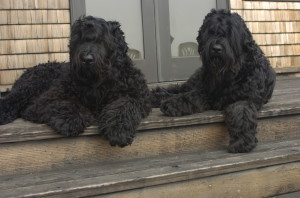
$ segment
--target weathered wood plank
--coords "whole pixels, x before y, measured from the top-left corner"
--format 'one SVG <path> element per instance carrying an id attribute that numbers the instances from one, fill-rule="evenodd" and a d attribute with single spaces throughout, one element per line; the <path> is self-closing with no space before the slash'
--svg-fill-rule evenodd
<path id="1" fill-rule="evenodd" d="M 21 0 L 23 1 L 17 0 L 0 0 L 0 9 L 69 9 L 69 0 L 44 0 L 40 1 L 34 0 Z"/>
<path id="2" fill-rule="evenodd" d="M 43 63 L 55 61 L 60 62 L 68 62 L 69 60 L 69 53 L 46 53 L 44 54 L 28 54 L 8 55 L 0 55 L 0 69 L 20 69 L 29 68 L 38 65 L 39 63 Z M 13 83 L 13 79 L 9 81 Z"/>
<path id="3" fill-rule="evenodd" d="M 7 92 L 11 90 L 12 85 L 0 85 L 0 92 L 2 93 L 3 92 Z"/>
<path id="4" fill-rule="evenodd" d="M 300 190 L 300 183 L 299 179 L 300 167 L 300 162 L 283 165 L 268 167 L 255 170 L 245 171 L 237 173 L 222 175 L 195 180 L 191 180 L 147 188 L 138 189 L 131 191 L 127 191 L 119 193 L 115 193 L 108 195 L 95 196 L 95 197 L 112 198 L 153 198 L 151 197 L 160 198 L 170 197 L 175 198 L 180 198 L 184 197 L 195 198 L 228 197 L 237 198 L 241 197 L 246 198 L 255 198 L 268 197 L 284 193 L 292 192 L 296 190 Z"/>
<path id="5" fill-rule="evenodd" d="M 273 198 L 299 198 L 300 196 L 300 191 L 296 191 L 298 192 L 294 192 L 285 194 L 272 197 Z"/>
<path id="6" fill-rule="evenodd" d="M 18 78 L 22 75 L 25 70 L 24 69 L 21 69 L 17 70 L 12 70 L 0 71 L 0 84 L 2 85 L 6 85 L 13 84 L 17 78 Z"/>
<path id="7" fill-rule="evenodd" d="M 258 45 L 272 45 L 287 44 L 291 44 L 300 43 L 300 33 L 279 33 L 275 34 L 253 34 L 253 37 L 254 39 Z"/>
<path id="8" fill-rule="evenodd" d="M 300 78 L 284 78 L 277 81 L 273 97 L 270 102 L 263 107 L 259 114 L 259 119 L 263 119 L 277 116 L 296 115 L 300 113 L 300 86 L 299 88 Z M 140 131 L 144 130 L 166 128 L 179 126 L 198 125 L 220 122 L 224 122 L 224 118 L 222 113 L 218 111 L 209 111 L 198 114 L 180 117 L 166 117 L 157 109 L 153 109 L 153 111 L 148 118 L 143 120 L 139 128 Z M 50 128 L 44 125 L 27 122 L 19 119 L 10 124 L 0 126 L 0 143 L 31 140 L 47 139 L 62 137 L 53 132 Z M 93 135 L 98 134 L 97 127 L 93 126 L 87 128 L 84 135 Z"/>
<path id="9" fill-rule="evenodd" d="M 252 33 L 283 33 L 283 32 L 287 33 L 287 32 L 291 33 L 296 32 L 300 32 L 300 22 L 297 22 L 292 21 L 288 22 L 246 22 L 247 25 L 249 29 Z"/>
<path id="10" fill-rule="evenodd" d="M 224 121 L 224 117 L 220 112 L 216 111 L 208 111 L 204 113 L 189 116 L 179 117 L 172 118 L 164 116 L 162 114 L 158 109 L 154 109 L 152 114 L 148 118 L 143 121 L 139 127 L 140 131 L 144 130 L 164 128 L 168 128 L 193 125 L 204 124 L 216 123 Z M 19 119 L 14 122 L 10 124 L 0 126 L 0 143 L 34 140 L 49 139 L 63 137 L 57 134 L 51 129 L 47 126 L 43 124 L 36 124 Z M 299 114 L 300 110 L 299 101 L 295 104 L 277 104 L 275 108 L 267 105 L 265 107 L 260 113 L 258 117 L 263 118 L 273 117 L 281 115 L 285 116 L 288 115 Z M 85 131 L 84 136 L 94 135 L 98 134 L 96 126 L 90 126 Z M 300 126 L 300 125 L 297 121 L 296 126 Z"/>
<path id="11" fill-rule="evenodd" d="M 10 54 L 19 54 L 34 53 L 63 52 L 68 52 L 68 48 L 69 38 L 56 38 L 52 39 L 42 39 L 22 40 L 0 40 L 0 55 L 3 54 L 7 55 Z"/>
<path id="12" fill-rule="evenodd" d="M 295 56 L 300 55 L 300 45 L 298 44 L 293 44 L 291 45 L 278 45 L 264 46 L 260 46 L 260 47 L 267 57 L 268 56 Z"/>
<path id="13" fill-rule="evenodd" d="M 230 3 L 231 9 L 254 9 L 252 10 L 259 9 L 274 9 L 278 10 L 283 9 L 288 9 L 292 10 L 296 9 L 300 9 L 300 3 L 298 2 L 288 2 L 262 1 L 258 2 L 256 1 L 252 1 L 234 0 L 230 0 Z"/>
<path id="14" fill-rule="evenodd" d="M 158 185 L 184 181 L 189 180 L 188 182 L 196 181 L 202 178 L 205 180 L 209 179 L 208 176 L 215 176 L 212 181 L 225 181 L 226 179 L 217 178 L 229 172 L 228 176 L 237 181 L 242 181 L 234 175 L 244 175 L 244 173 L 261 174 L 259 178 L 253 181 L 259 182 L 262 186 L 264 179 L 270 179 L 270 175 L 279 178 L 266 181 L 277 181 L 282 183 L 281 176 L 283 174 L 292 180 L 285 180 L 287 185 L 291 181 L 295 182 L 293 188 L 296 191 L 300 186 L 299 180 L 295 180 L 299 175 L 300 168 L 299 164 L 300 156 L 300 146 L 298 140 L 260 145 L 256 152 L 245 154 L 238 154 L 234 155 L 219 151 L 199 154 L 187 154 L 179 156 L 163 156 L 159 158 L 150 158 L 137 161 L 131 161 L 123 163 L 102 165 L 98 164 L 92 167 L 84 167 L 77 169 L 71 169 L 48 173 L 19 176 L 15 178 L 9 177 L 1 177 L 0 179 L 5 182 L 0 182 L 0 191 L 2 196 L 9 197 L 26 196 L 30 197 L 37 196 L 53 196 L 74 197 L 98 195 L 108 193 L 154 186 L 157 187 L 164 187 Z M 262 168 L 271 165 L 278 165 L 266 169 Z M 264 187 L 270 186 L 270 182 L 264 182 L 267 186 Z M 244 180 L 243 185 L 250 184 Z M 253 177 L 242 177 L 244 178 L 253 179 Z M 272 185 L 274 188 L 278 183 Z M 267 177 L 263 176 L 268 172 Z M 237 172 L 247 170 L 247 172 Z M 126 191 L 132 193 L 136 191 Z M 271 174 L 268 170 L 272 169 Z M 291 164 L 279 165 L 285 163 Z M 284 193 L 289 191 L 280 191 Z"/>
<path id="15" fill-rule="evenodd" d="M 216 124 L 199 125 L 167 129 L 163 129 L 138 133 L 132 145 L 124 148 L 111 147 L 107 141 L 98 136 L 94 135 L 96 132 L 95 128 L 90 134 L 86 132 L 88 136 L 73 138 L 64 138 L 54 133 L 50 133 L 44 134 L 37 130 L 31 131 L 25 126 L 22 127 L 28 131 L 27 135 L 22 129 L 6 131 L 7 138 L 4 134 L 1 137 L 1 141 L 20 141 L 19 143 L 5 144 L 1 144 L 0 149 L 0 175 L 5 175 L 21 173 L 31 173 L 36 171 L 53 170 L 60 168 L 73 167 L 95 163 L 117 162 L 164 155 L 185 153 L 192 152 L 201 152 L 210 150 L 221 149 L 225 151 L 229 141 L 229 138 L 226 127 L 222 123 Z M 269 142 L 283 141 L 286 140 L 300 138 L 300 115 L 296 116 L 260 120 L 258 124 L 258 135 L 259 145 Z M 25 141 L 39 139 L 35 136 L 46 138 L 57 138 L 51 140 L 29 141 Z M 18 133 L 23 134 L 18 137 Z"/>
<path id="16" fill-rule="evenodd" d="M 268 57 L 269 61 L 273 68 L 275 69 L 276 73 L 284 73 L 295 72 L 299 72 L 300 70 L 300 56 L 293 56 L 291 57 Z"/>
<path id="17" fill-rule="evenodd" d="M 280 22 L 287 21 L 295 21 L 300 20 L 300 15 L 298 10 L 257 10 L 251 9 L 253 10 L 233 10 L 231 11 L 237 13 L 242 16 L 245 21 L 282 21 Z"/>
<path id="18" fill-rule="evenodd" d="M 31 39 L 52 38 L 63 38 L 61 37 L 69 38 L 70 34 L 70 25 L 68 24 L 41 24 L 37 25 L 15 25 L 1 26 L 0 31 L 0 39 L 9 39 L 13 40 L 22 39 Z"/>
<path id="19" fill-rule="evenodd" d="M 70 24 L 70 11 L 68 10 L 0 10 L 0 23 L 1 25 L 10 24 L 15 25 L 20 24 L 46 24 L 50 23 L 61 24 Z M 38 2 L 42 2 L 44 1 L 40 1 Z"/>

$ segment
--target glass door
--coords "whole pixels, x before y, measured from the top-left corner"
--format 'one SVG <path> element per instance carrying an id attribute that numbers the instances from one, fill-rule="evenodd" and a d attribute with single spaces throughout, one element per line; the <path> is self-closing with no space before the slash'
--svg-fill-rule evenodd
<path id="1" fill-rule="evenodd" d="M 121 24 L 121 28 L 125 34 L 125 39 L 129 48 L 128 54 L 132 59 L 137 67 L 140 68 L 145 75 L 148 82 L 158 82 L 157 73 L 158 73 L 157 68 L 156 45 L 155 31 L 154 4 L 152 0 L 84 0 L 72 0 L 71 3 L 72 17 L 71 15 L 72 21 L 76 20 L 79 16 L 86 15 L 86 16 L 90 15 L 102 18 L 108 21 L 117 21 Z"/>
<path id="2" fill-rule="evenodd" d="M 197 68 L 201 67 L 201 62 L 197 50 L 196 36 L 206 14 L 213 8 L 229 8 L 229 0 L 141 0 L 71 0 L 71 16 L 73 21 L 81 15 L 91 15 L 109 20 L 115 20 L 121 23 L 121 27 L 125 34 L 126 41 L 130 49 L 129 54 L 138 68 L 140 68 L 145 75 L 148 82 L 158 82 L 180 80 L 186 80 Z"/>

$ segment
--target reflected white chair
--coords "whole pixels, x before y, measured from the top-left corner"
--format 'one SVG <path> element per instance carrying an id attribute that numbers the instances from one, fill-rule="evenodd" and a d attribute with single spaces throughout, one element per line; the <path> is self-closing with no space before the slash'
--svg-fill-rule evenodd
<path id="1" fill-rule="evenodd" d="M 195 56 L 199 56 L 198 51 L 198 44 L 193 42 L 184 42 L 186 43 L 181 43 L 179 46 L 179 57 Z"/>

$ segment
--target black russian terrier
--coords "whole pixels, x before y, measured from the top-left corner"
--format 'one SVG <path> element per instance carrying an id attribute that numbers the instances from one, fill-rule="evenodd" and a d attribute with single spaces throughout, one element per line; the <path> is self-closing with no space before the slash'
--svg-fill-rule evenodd
<path id="1" fill-rule="evenodd" d="M 57 132 L 66 136 L 76 136 L 84 131 L 86 127 L 92 124 L 97 124 L 99 127 L 99 132 L 107 138 L 112 146 L 116 145 L 123 147 L 132 143 L 137 128 L 142 118 L 146 117 L 151 112 L 151 107 L 150 92 L 148 88 L 143 74 L 133 66 L 133 63 L 127 54 L 128 48 L 122 31 L 118 22 L 112 21 L 108 21 L 90 16 L 79 18 L 72 26 L 71 31 L 71 37 L 69 45 L 70 55 L 70 63 L 62 63 L 52 62 L 39 65 L 29 69 L 16 81 L 11 91 L 4 99 L 0 100 L 0 124 L 6 124 L 20 117 L 33 122 L 40 123 L 45 123 L 51 127 Z"/>
<path id="2" fill-rule="evenodd" d="M 198 49 L 203 65 L 186 82 L 181 85 L 171 86 L 165 89 L 158 87 L 152 90 L 152 101 L 153 107 L 159 107 L 164 114 L 168 116 L 180 116 L 202 112 L 208 110 L 224 110 L 225 117 L 225 121 L 228 127 L 230 136 L 230 143 L 228 151 L 233 153 L 240 152 L 250 152 L 256 145 L 257 111 L 270 99 L 275 85 L 276 75 L 269 62 L 262 51 L 253 39 L 251 34 L 244 21 L 238 14 L 228 12 L 224 10 L 212 10 L 205 18 L 197 39 L 199 45 Z"/>

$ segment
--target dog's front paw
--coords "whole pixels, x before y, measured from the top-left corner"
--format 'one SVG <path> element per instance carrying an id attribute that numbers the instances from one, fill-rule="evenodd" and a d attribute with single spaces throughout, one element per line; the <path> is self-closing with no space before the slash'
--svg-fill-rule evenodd
<path id="1" fill-rule="evenodd" d="M 231 142 L 228 148 L 228 152 L 233 153 L 247 153 L 251 151 L 256 147 L 258 141 L 255 137 L 253 140 L 246 140 L 241 138 L 236 140 L 232 142 Z"/>
<path id="2" fill-rule="evenodd" d="M 83 120 L 80 118 L 60 118 L 56 117 L 51 119 L 49 123 L 49 124 L 54 130 L 63 135 L 68 137 L 72 137 L 77 136 L 82 133 L 84 132 L 85 126 Z"/>
<path id="3" fill-rule="evenodd" d="M 116 126 L 111 126 L 101 127 L 99 128 L 101 132 L 104 136 L 109 142 L 111 146 L 117 146 L 121 147 L 121 148 L 132 144 L 134 137 L 135 132 L 124 129 L 124 127 L 114 125 Z"/>
<path id="4" fill-rule="evenodd" d="M 172 117 L 174 117 L 186 115 L 188 114 L 180 104 L 178 104 L 176 100 L 172 98 L 173 99 L 170 99 L 163 101 L 160 107 L 161 112 L 162 112 L 166 115 Z"/>

